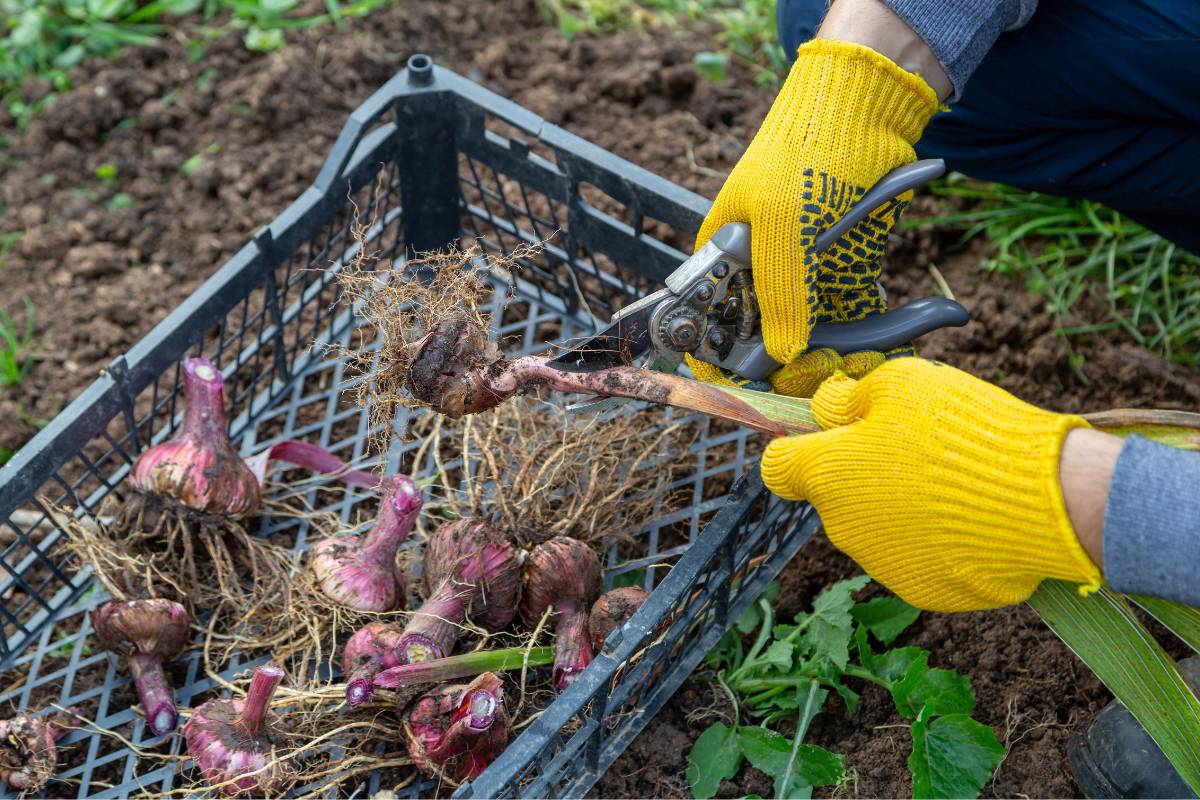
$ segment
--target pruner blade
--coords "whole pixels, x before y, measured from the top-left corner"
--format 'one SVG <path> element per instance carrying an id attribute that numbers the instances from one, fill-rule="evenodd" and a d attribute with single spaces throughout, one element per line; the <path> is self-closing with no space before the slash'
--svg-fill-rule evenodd
<path id="1" fill-rule="evenodd" d="M 607 326 L 580 344 L 571 347 L 549 362 L 551 366 L 563 371 L 578 372 L 590 372 L 632 363 L 643 356 L 651 347 L 649 327 L 651 317 L 658 303 L 672 295 L 664 289 L 647 296 L 618 312 Z"/>

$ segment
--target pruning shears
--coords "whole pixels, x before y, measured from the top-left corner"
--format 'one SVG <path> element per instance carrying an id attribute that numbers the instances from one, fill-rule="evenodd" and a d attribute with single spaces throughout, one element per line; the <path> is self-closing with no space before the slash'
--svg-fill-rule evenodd
<path id="1" fill-rule="evenodd" d="M 674 373 L 685 353 L 759 383 L 781 365 L 766 352 L 752 275 L 750 227 L 743 223 L 728 223 L 665 279 L 665 287 L 640 299 L 616 313 L 607 326 L 549 363 L 562 371 L 589 372 L 642 361 L 653 369 Z M 808 350 L 830 348 L 842 355 L 865 351 L 887 351 L 941 327 L 966 325 L 970 315 L 959 303 L 944 297 L 925 297 L 858 321 L 816 324 L 810 332 Z M 820 253 L 836 242 L 860 221 L 885 202 L 945 173 L 945 164 L 941 159 L 926 159 L 900 167 L 886 174 L 839 220 L 815 237 L 815 250 Z M 600 410 L 620 403 L 616 397 L 573 405 L 572 410 Z"/>

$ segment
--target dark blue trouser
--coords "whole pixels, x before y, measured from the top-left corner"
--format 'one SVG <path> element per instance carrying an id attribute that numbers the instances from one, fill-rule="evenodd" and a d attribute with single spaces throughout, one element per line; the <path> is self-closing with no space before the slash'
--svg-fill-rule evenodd
<path id="1" fill-rule="evenodd" d="M 1193 0 L 1043 0 L 1028 26 L 1001 36 L 966 86 L 959 102 L 932 120 L 916 148 L 920 156 L 945 158 L 949 168 L 979 179 L 992 180 L 1035 191 L 1102 202 L 1190 250 L 1200 254 L 1200 3 Z M 814 34 L 826 9 L 826 0 L 778 0 L 776 12 L 780 39 L 790 55 Z"/>

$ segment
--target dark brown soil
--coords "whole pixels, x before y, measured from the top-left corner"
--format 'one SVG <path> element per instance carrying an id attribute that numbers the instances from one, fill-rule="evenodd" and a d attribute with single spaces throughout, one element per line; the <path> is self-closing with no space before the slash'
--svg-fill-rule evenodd
<path id="1" fill-rule="evenodd" d="M 0 392 L 0 449 L 15 449 L 94 378 L 100 368 L 129 347 L 310 183 L 349 111 L 394 73 L 412 52 L 424 51 L 556 123 L 710 198 L 750 138 L 772 100 L 737 66 L 723 87 L 698 78 L 691 57 L 714 46 L 703 30 L 683 40 L 666 31 L 567 42 L 543 21 L 531 0 L 509 0 L 505 4 L 426 0 L 389 7 L 343 28 L 291 32 L 287 49 L 267 56 L 246 52 L 236 35 L 210 42 L 203 59 L 192 61 L 181 44 L 128 50 L 113 61 L 76 68 L 71 91 L 22 133 L 0 112 L 3 213 L 0 232 L 24 230 L 3 268 L 1 306 L 21 320 L 24 296 L 35 308 L 39 348 L 36 362 L 22 386 Z M 1112 332 L 1074 343 L 1087 383 L 1074 372 L 1066 344 L 1020 282 L 979 272 L 980 248 L 954 246 L 957 234 L 921 229 L 894 237 L 886 284 L 896 300 L 930 293 L 934 263 L 975 320 L 965 328 L 929 336 L 921 352 L 972 371 L 1035 403 L 1070 412 L 1137 405 L 1196 409 L 1200 404 L 1200 374 L 1142 351 Z M 994 726 L 1012 750 L 987 792 L 998 795 L 1077 796 L 1062 751 L 1068 735 L 1108 700 L 1104 689 L 1025 607 L 981 614 L 924 616 L 904 640 L 931 649 L 933 664 L 963 670 L 977 687 L 979 718 Z M 694 680 L 679 693 L 596 788 L 599 796 L 686 796 L 685 757 L 714 700 L 705 684 Z M 907 738 L 882 697 L 869 691 L 852 721 L 832 709 L 815 722 L 812 740 L 847 755 L 859 778 L 848 793 L 864 796 L 907 795 Z M 783 613 L 793 613 L 827 585 L 854 571 L 850 562 L 818 538 L 783 575 Z M 765 778 L 747 767 L 722 795 L 770 791 Z M 94 177 L 98 165 L 118 166 L 112 187 Z M 932 200 L 919 198 L 910 214 L 937 215 Z"/>

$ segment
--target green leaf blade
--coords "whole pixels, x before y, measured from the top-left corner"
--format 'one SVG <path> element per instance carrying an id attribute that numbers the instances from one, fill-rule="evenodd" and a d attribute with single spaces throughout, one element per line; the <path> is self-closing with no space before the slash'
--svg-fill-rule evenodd
<path id="1" fill-rule="evenodd" d="M 864 625 L 882 644 L 889 645 L 910 625 L 919 617 L 920 610 L 908 604 L 898 597 L 888 596 L 855 605 L 851 610 L 851 614 L 855 620 Z"/>
<path id="2" fill-rule="evenodd" d="M 714 796 L 722 780 L 730 779 L 738 772 L 743 756 L 737 730 L 718 722 L 703 732 L 693 745 L 689 758 L 687 774 L 690 791 L 696 800 L 706 800 Z"/>
<path id="3" fill-rule="evenodd" d="M 1050 627 L 1092 670 L 1139 721 L 1193 790 L 1200 794 L 1200 750 L 1194 744 L 1200 740 L 1200 702 L 1180 676 L 1173 661 L 1138 621 L 1123 598 L 1104 587 L 1084 598 L 1080 596 L 1074 583 L 1046 579 L 1028 601 Z"/>
<path id="4" fill-rule="evenodd" d="M 922 714 L 912 726 L 913 749 L 907 762 L 912 776 L 913 798 L 950 798 L 977 797 L 985 784 L 1001 761 L 1005 751 L 991 728 L 963 715 L 940 716 L 929 723 Z"/>
<path id="5" fill-rule="evenodd" d="M 941 669 L 913 669 L 903 680 L 893 685 L 892 694 L 898 711 L 907 718 L 915 719 L 920 715 L 926 718 L 943 715 L 960 714 L 969 716 L 974 710 L 975 699 L 969 680 L 964 676 L 951 670 Z"/>

